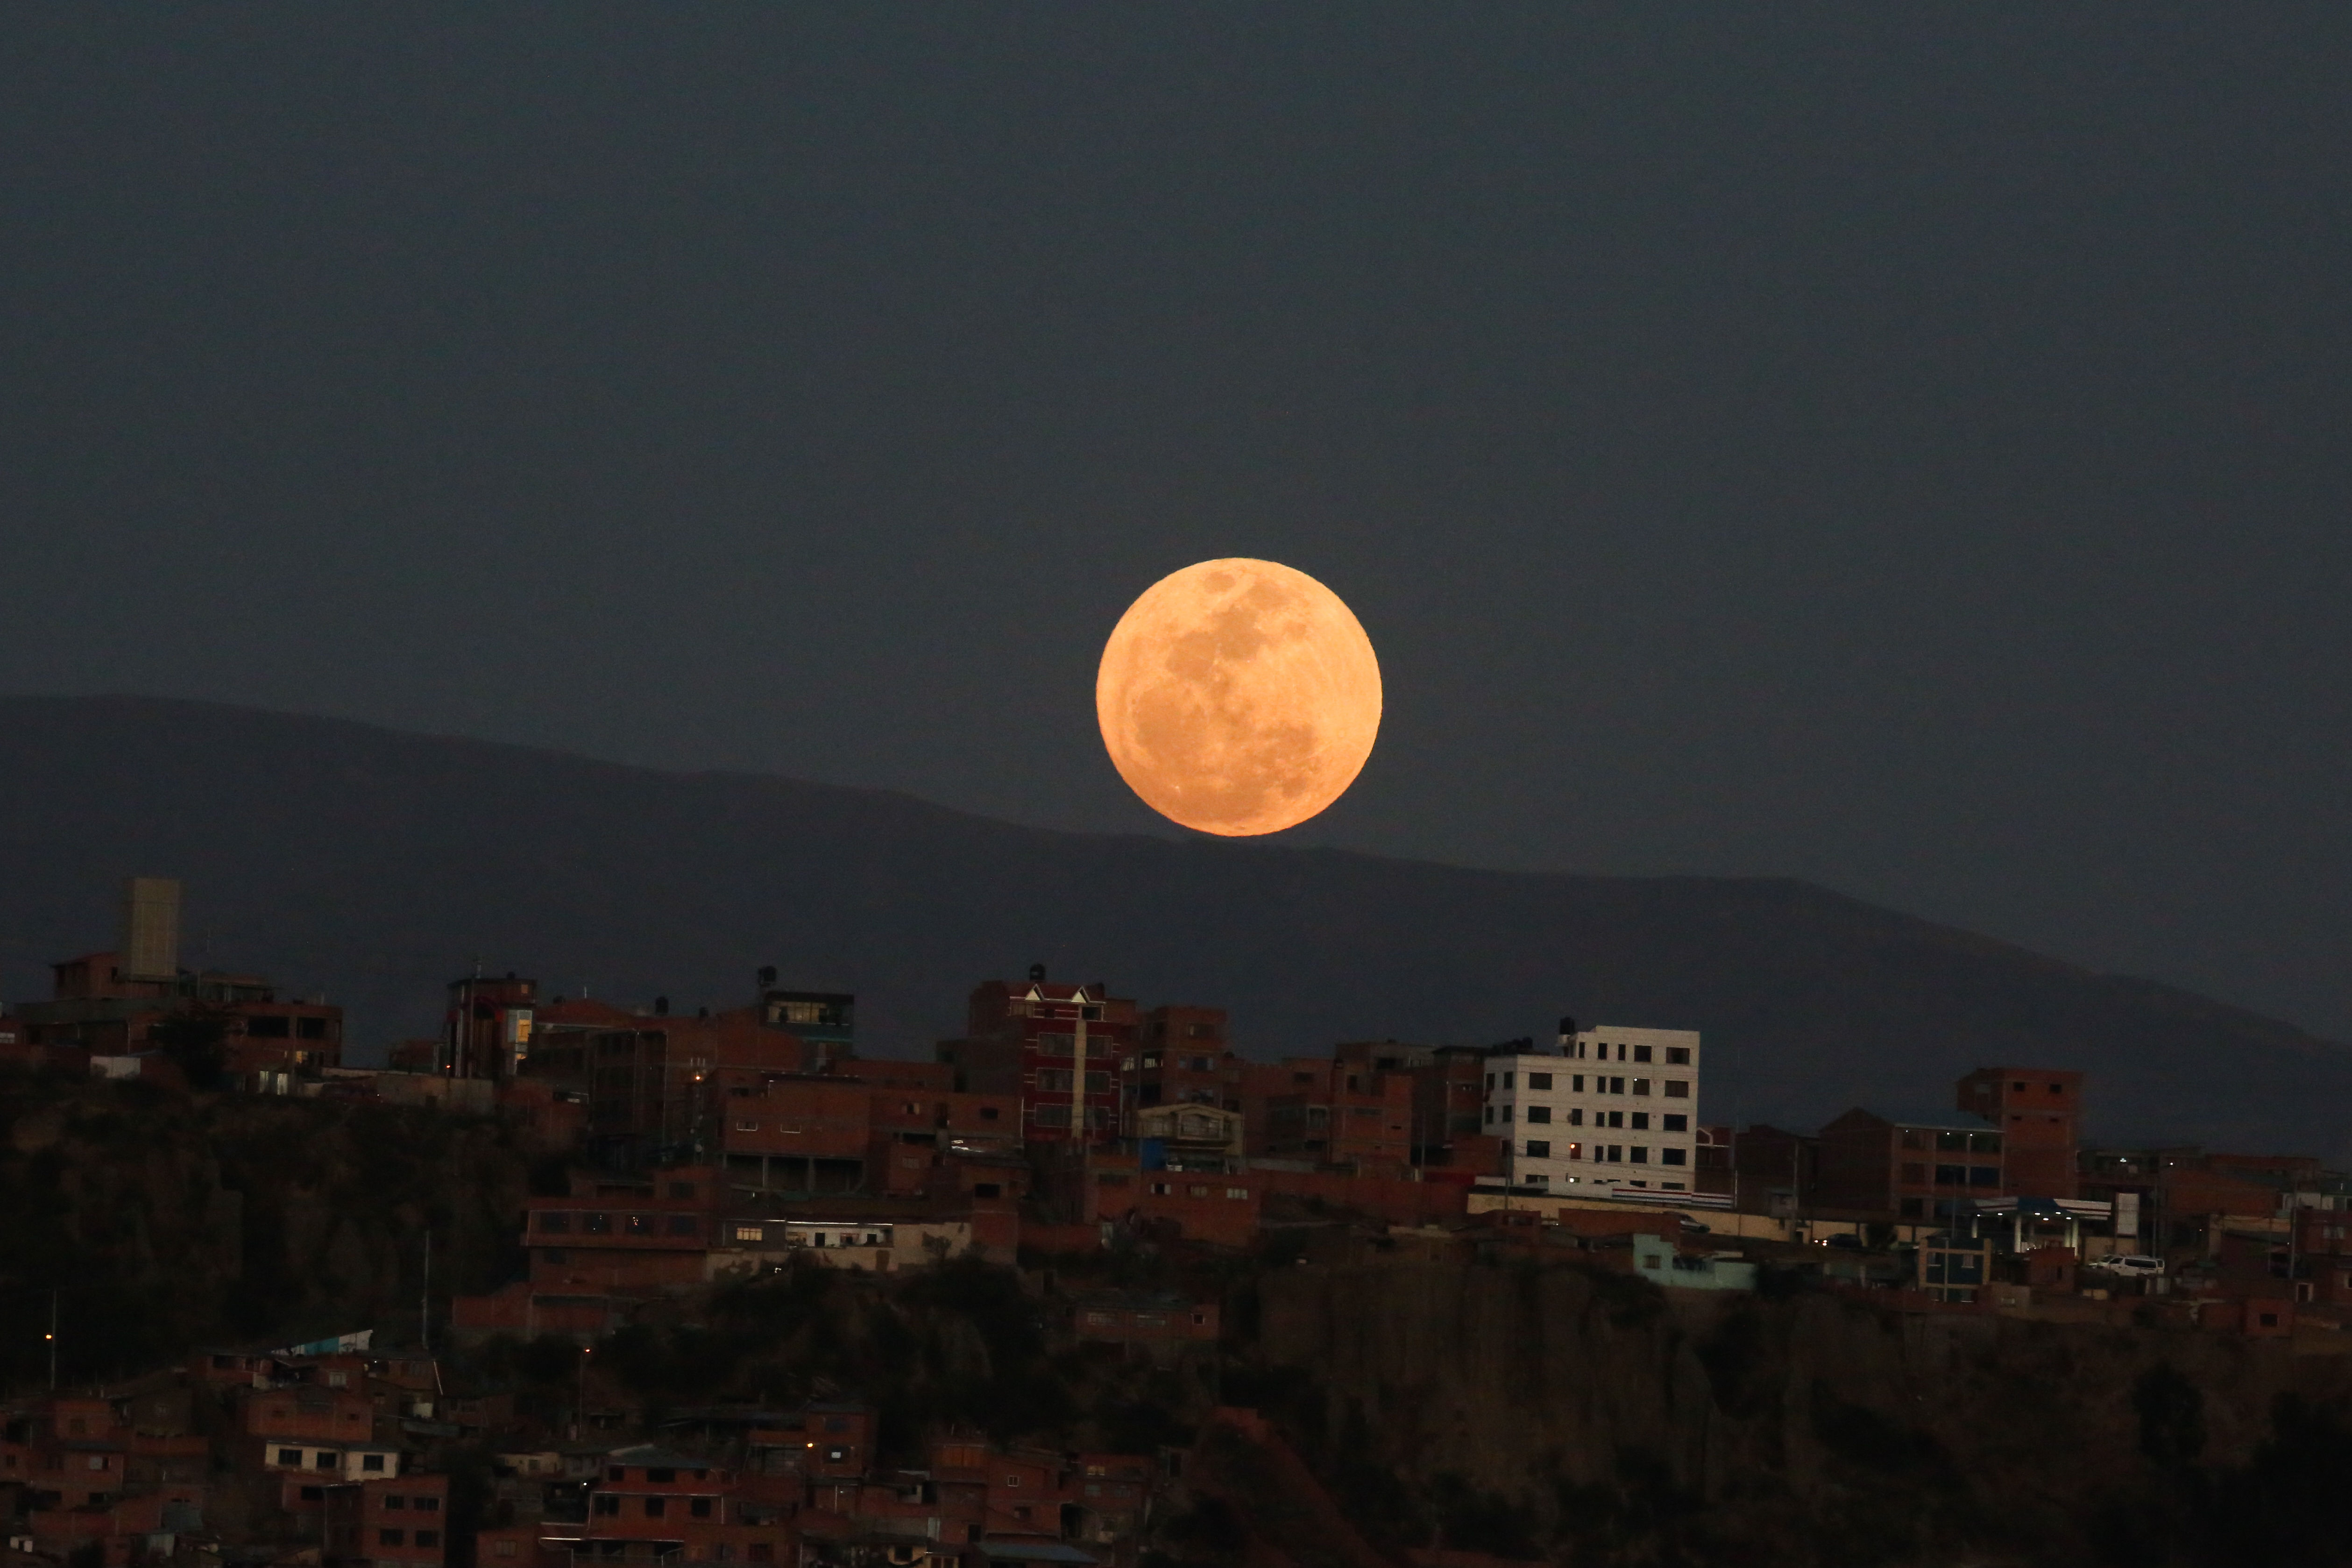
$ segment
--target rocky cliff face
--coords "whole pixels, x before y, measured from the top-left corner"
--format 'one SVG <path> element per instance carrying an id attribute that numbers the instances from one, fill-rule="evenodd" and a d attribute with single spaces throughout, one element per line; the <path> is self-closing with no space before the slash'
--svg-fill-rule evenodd
<path id="1" fill-rule="evenodd" d="M 16 1076 L 0 1086 L 0 1375 L 17 1387 L 46 1375 L 46 1324 L 56 1292 L 62 1372 L 70 1379 L 152 1365 L 200 1342 L 304 1336 L 386 1322 L 413 1334 L 421 1294 L 424 1233 L 433 1232 L 435 1297 L 489 1287 L 512 1268 L 515 1226 L 528 1185 L 529 1158 L 499 1124 L 402 1108 L 244 1097 L 163 1095 L 134 1085 L 63 1084 Z"/>
<path id="2" fill-rule="evenodd" d="M 1975 1316 L 1899 1315 L 1820 1292 L 1774 1300 L 1656 1291 L 1641 1281 L 1572 1268 L 1402 1265 L 1277 1269 L 1256 1284 L 1258 1385 L 1342 1498 L 1399 1538 L 1504 1552 L 1601 1562 L 2096 1562 L 2339 1561 L 2332 1525 L 2307 1541 L 2289 1477 L 2352 1462 L 2352 1356 L 2198 1332 L 2095 1329 Z"/>

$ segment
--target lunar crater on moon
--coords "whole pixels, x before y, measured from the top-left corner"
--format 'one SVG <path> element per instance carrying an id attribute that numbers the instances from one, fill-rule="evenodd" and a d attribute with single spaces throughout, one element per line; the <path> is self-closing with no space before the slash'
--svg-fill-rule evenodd
<path id="1" fill-rule="evenodd" d="M 1377 735 L 1382 700 L 1377 660 L 1362 627 L 1344 603 L 1314 578 L 1276 563 L 1234 559 L 1202 563 L 1161 579 L 1135 602 L 1111 634 L 1097 675 L 1097 710 L 1105 743 L 1122 777 L 1150 806 L 1182 825 L 1223 836 L 1255 836 L 1295 826 L 1329 806 L 1358 776 Z"/>

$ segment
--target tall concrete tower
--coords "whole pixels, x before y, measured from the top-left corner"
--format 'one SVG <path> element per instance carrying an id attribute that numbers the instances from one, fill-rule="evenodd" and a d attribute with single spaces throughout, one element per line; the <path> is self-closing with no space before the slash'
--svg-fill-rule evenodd
<path id="1" fill-rule="evenodd" d="M 117 965 L 125 978 L 170 979 L 178 974 L 182 884 L 174 879 L 134 877 L 125 880 Z"/>

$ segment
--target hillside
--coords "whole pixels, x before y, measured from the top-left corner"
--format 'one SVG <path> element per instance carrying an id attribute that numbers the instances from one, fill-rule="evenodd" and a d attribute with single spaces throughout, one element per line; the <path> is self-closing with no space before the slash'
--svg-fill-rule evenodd
<path id="1" fill-rule="evenodd" d="M 912 1055 L 959 1026 L 969 984 L 1039 961 L 1147 1001 L 1191 1000 L 1229 1006 L 1242 1049 L 1264 1057 L 1366 1036 L 1477 1042 L 1547 1031 L 1559 1015 L 1703 1029 L 1709 1042 L 1708 1114 L 1811 1122 L 1855 1102 L 1944 1104 L 1950 1078 L 1979 1063 L 2032 1060 L 2088 1070 L 2095 1131 L 2352 1156 L 2341 1108 L 2352 1102 L 2352 1053 L 2287 1025 L 2147 982 L 2103 975 L 1792 881 L 1516 875 L 1275 846 L 1055 833 L 984 820 L 898 795 L 764 777 L 649 772 L 547 752 L 223 707 L 138 699 L 0 700 L 0 938 L 11 994 L 37 994 L 43 962 L 110 942 L 115 883 L 134 871 L 186 879 L 192 960 L 260 971 L 348 1005 L 362 1058 L 390 1038 L 431 1029 L 443 984 L 476 963 L 536 974 L 550 991 L 704 1005 L 740 1000 L 765 963 L 795 983 L 856 990 L 869 1050 Z"/>

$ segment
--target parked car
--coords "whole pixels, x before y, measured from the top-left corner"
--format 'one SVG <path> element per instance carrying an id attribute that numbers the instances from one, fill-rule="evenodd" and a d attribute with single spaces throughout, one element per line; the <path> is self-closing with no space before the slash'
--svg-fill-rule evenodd
<path id="1" fill-rule="evenodd" d="M 2166 1271 L 2162 1259 L 2145 1255 L 2116 1255 L 2105 1258 L 2091 1260 L 2085 1267 L 2138 1278 L 2160 1276 Z"/>

